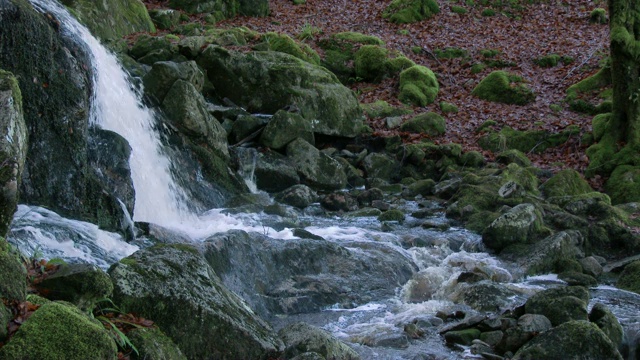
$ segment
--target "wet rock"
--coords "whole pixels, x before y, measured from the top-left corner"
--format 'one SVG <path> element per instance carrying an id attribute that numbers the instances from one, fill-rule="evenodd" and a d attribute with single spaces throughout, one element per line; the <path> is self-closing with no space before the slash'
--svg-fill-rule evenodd
<path id="1" fill-rule="evenodd" d="M 591 286 L 595 286 L 599 283 L 595 278 L 589 275 L 578 272 L 570 271 L 559 273 L 558 278 L 564 281 L 569 285 Z"/>
<path id="2" fill-rule="evenodd" d="M 197 91 L 201 91 L 204 83 L 204 73 L 198 67 L 194 61 L 188 61 L 179 63 L 168 61 L 161 61 L 153 64 L 150 70 L 143 78 L 145 94 L 153 100 L 158 105 L 162 104 L 167 94 L 174 83 L 178 80 L 183 80 L 191 83 Z"/>
<path id="3" fill-rule="evenodd" d="M 567 359 L 576 358 L 588 360 L 611 359 L 617 359 L 622 360 L 620 353 L 603 332 L 595 325 L 586 321 L 569 321 L 541 334 L 530 341 L 517 351 L 513 358 L 514 360 L 535 359 Z"/>
<path id="4" fill-rule="evenodd" d="M 461 299 L 464 303 L 479 311 L 494 311 L 497 309 L 503 308 L 512 304 L 511 298 L 518 294 L 502 285 L 489 281 L 481 281 L 481 282 L 470 284 L 466 284 L 460 288 Z"/>
<path id="5" fill-rule="evenodd" d="M 617 287 L 626 290 L 635 292 L 640 294 L 640 261 L 635 261 L 625 266 L 616 284 Z"/>
<path id="6" fill-rule="evenodd" d="M 400 168 L 400 163 L 396 160 L 385 154 L 379 153 L 371 153 L 366 156 L 362 162 L 362 166 L 368 178 L 377 178 L 388 181 L 397 179 Z"/>
<path id="7" fill-rule="evenodd" d="M 586 274 L 592 276 L 596 278 L 600 276 L 603 272 L 603 268 L 597 259 L 593 256 L 589 256 L 578 260 L 582 268 L 582 271 Z"/>
<path id="8" fill-rule="evenodd" d="M 229 139 L 231 144 L 239 145 L 247 141 L 253 140 L 258 138 L 258 134 L 262 132 L 269 120 L 261 117 L 246 114 L 242 114 L 237 116 L 231 127 L 231 131 L 229 133 Z"/>
<path id="9" fill-rule="evenodd" d="M 357 200 L 348 193 L 344 192 L 333 192 L 323 197 L 320 203 L 326 209 L 332 211 L 352 211 L 358 209 Z"/>
<path id="10" fill-rule="evenodd" d="M 548 318 L 543 315 L 535 314 L 525 314 L 518 319 L 517 326 L 506 329 L 503 337 L 500 342 L 496 347 L 500 353 L 510 352 L 514 352 L 527 342 L 539 334 L 552 328 L 552 325 Z"/>
<path id="11" fill-rule="evenodd" d="M 125 312 L 134 312 L 146 318 L 151 319 L 174 341 L 188 358 L 260 358 L 272 356 L 277 357 L 284 347 L 268 324 L 254 314 L 244 301 L 225 287 L 201 254 L 194 248 L 188 245 L 176 244 L 174 245 L 158 245 L 138 251 L 111 267 L 109 272 L 114 284 L 113 300 Z"/>
<path id="12" fill-rule="evenodd" d="M 620 323 L 616 317 L 607 306 L 601 303 L 596 303 L 589 314 L 589 321 L 597 325 L 617 348 L 621 345 L 624 338 L 624 332 Z"/>
<path id="13" fill-rule="evenodd" d="M 306 207 L 317 201 L 318 194 L 306 185 L 294 185 L 278 194 L 277 193 L 274 199 L 285 204 L 293 206 L 301 209 Z"/>
<path id="14" fill-rule="evenodd" d="M 508 248 L 501 253 L 505 258 L 517 262 L 522 270 L 528 274 L 537 274 L 550 272 L 555 270 L 556 264 L 562 261 L 578 259 L 584 257 L 582 246 L 585 240 L 581 232 L 572 230 L 568 231 L 562 231 L 541 240 L 535 244 L 519 249 Z"/>
<path id="15" fill-rule="evenodd" d="M 254 173 L 256 185 L 259 189 L 272 193 L 282 191 L 290 187 L 300 183 L 300 178 L 296 171 L 295 167 L 283 156 L 274 152 L 259 153 L 255 163 L 255 168 Z"/>
<path id="16" fill-rule="evenodd" d="M 147 360 L 187 360 L 180 350 L 177 345 L 158 328 L 137 328 L 127 332 L 127 336 L 129 340 L 135 347 L 138 353 L 138 357 Z"/>
<path id="17" fill-rule="evenodd" d="M 396 288 L 407 282 L 416 270 L 412 262 L 391 247 L 382 243 L 362 242 L 352 242 L 348 245 L 352 250 L 328 241 L 305 239 L 290 241 L 275 239 L 256 233 L 249 234 L 242 231 L 231 231 L 209 237 L 205 243 L 207 260 L 229 288 L 241 296 L 260 314 L 290 314 L 311 312 L 337 304 L 347 307 L 394 295 Z"/>
<path id="18" fill-rule="evenodd" d="M 381 222 L 397 222 L 401 223 L 404 221 L 405 217 L 404 213 L 401 211 L 396 209 L 392 209 L 384 212 L 379 216 L 378 215 L 378 220 Z"/>
<path id="19" fill-rule="evenodd" d="M 480 340 L 494 347 L 498 345 L 502 339 L 504 335 L 504 332 L 500 330 L 496 330 L 492 331 L 482 332 L 480 336 Z"/>
<path id="20" fill-rule="evenodd" d="M 471 345 L 472 341 L 480 337 L 480 331 L 476 329 L 464 329 L 466 330 L 449 331 L 444 334 L 445 340 L 448 344 L 452 344 Z"/>
<path id="21" fill-rule="evenodd" d="M 311 352 L 317 353 L 323 356 L 323 359 L 350 360 L 360 359 L 360 357 L 356 352 L 327 332 L 323 330 L 304 323 L 295 323 L 285 327 L 278 332 L 285 345 L 284 357 L 290 358 Z"/>
<path id="22" fill-rule="evenodd" d="M 362 207 L 368 206 L 372 206 L 373 201 L 378 200 L 383 200 L 384 195 L 381 189 L 375 188 L 371 188 L 363 191 L 357 195 L 358 204 Z"/>

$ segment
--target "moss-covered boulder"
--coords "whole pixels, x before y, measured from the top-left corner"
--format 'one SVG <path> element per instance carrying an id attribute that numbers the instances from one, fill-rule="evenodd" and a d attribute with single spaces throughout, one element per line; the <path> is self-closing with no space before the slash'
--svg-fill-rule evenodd
<path id="1" fill-rule="evenodd" d="M 264 153 L 259 153 L 256 162 L 254 171 L 255 181 L 258 188 L 268 192 L 278 192 L 286 189 L 289 187 L 300 183 L 300 177 L 297 172 L 294 165 L 284 156 L 276 152 L 268 152 Z"/>
<path id="2" fill-rule="evenodd" d="M 589 299 L 589 294 L 587 288 L 580 286 L 567 286 L 569 287 L 552 288 L 539 292 L 528 299 L 525 305 L 525 312 L 531 314 L 540 314 L 546 316 L 555 327 L 565 322 L 573 320 L 588 320 L 587 306 Z"/>
<path id="3" fill-rule="evenodd" d="M 361 46 L 367 45 L 384 46 L 384 42 L 377 37 L 356 32 L 342 32 L 331 35 L 318 41 L 319 46 L 324 50 L 325 55 L 320 64 L 327 68 L 339 78 L 342 83 L 350 83 L 356 81 L 355 68 L 354 64 L 355 54 Z"/>
<path id="4" fill-rule="evenodd" d="M 367 178 L 379 178 L 387 181 L 391 181 L 398 178 L 399 172 L 401 165 L 399 162 L 390 156 L 383 153 L 378 153 L 372 152 L 363 159 L 361 165 L 365 173 Z"/>
<path id="5" fill-rule="evenodd" d="M 420 65 L 415 65 L 405 70 L 400 73 L 400 85 L 398 98 L 404 103 L 419 106 L 425 106 L 434 102 L 439 90 L 439 85 L 434 73 L 429 69 Z"/>
<path id="6" fill-rule="evenodd" d="M 315 65 L 320 65 L 320 57 L 313 49 L 306 44 L 299 44 L 286 34 L 280 34 L 273 32 L 269 32 L 261 36 L 268 50 L 286 53 Z"/>
<path id="7" fill-rule="evenodd" d="M 546 233 L 543 222 L 542 216 L 533 204 L 524 203 L 516 206 L 492 222 L 484 231 L 482 235 L 483 241 L 486 246 L 492 249 L 499 251 L 510 245 L 528 243 L 538 240 L 541 234 Z"/>
<path id="8" fill-rule="evenodd" d="M 180 11 L 172 9 L 152 9 L 148 11 L 150 17 L 157 29 L 163 30 L 167 30 L 172 28 L 176 26 L 180 23 L 181 13 Z"/>
<path id="9" fill-rule="evenodd" d="M 404 115 L 412 113 L 412 110 L 408 106 L 396 107 L 391 105 L 383 100 L 377 100 L 372 103 L 367 103 L 361 104 L 362 109 L 367 116 L 371 118 L 378 118 L 395 117 Z"/>
<path id="10" fill-rule="evenodd" d="M 39 292 L 46 295 L 49 300 L 61 300 L 68 301 L 74 304 L 84 311 L 91 312 L 96 302 L 110 296 L 113 290 L 113 286 L 109 277 L 105 272 L 93 265 L 85 264 L 64 264 L 53 274 L 45 278 L 40 282 L 34 285 Z"/>
<path id="11" fill-rule="evenodd" d="M 8 251 L 3 249 L 4 250 L 0 250 L 0 298 L 10 300 L 24 301 L 26 297 L 26 269 L 19 259 L 17 254 Z M 0 238 L 0 245 L 6 245 L 5 240 Z"/>
<path id="12" fill-rule="evenodd" d="M 80 22 L 87 26 L 93 35 L 104 41 L 119 39 L 130 34 L 140 32 L 155 32 L 156 30 L 152 21 L 143 2 L 139 0 L 108 0 L 100 2 L 96 2 L 88 0 L 64 0 L 62 2 Z"/>
<path id="13" fill-rule="evenodd" d="M 440 11 L 437 1 L 431 0 L 393 0 L 384 11 L 382 16 L 392 22 L 400 24 L 412 23 L 431 18 L 433 16 L 439 13 Z"/>
<path id="14" fill-rule="evenodd" d="M 594 191 L 585 179 L 576 171 L 572 169 L 565 169 L 557 173 L 539 187 L 546 197 L 582 195 Z"/>
<path id="15" fill-rule="evenodd" d="M 472 94 L 477 97 L 488 101 L 499 102 L 507 104 L 524 105 L 531 102 L 535 99 L 535 95 L 531 89 L 524 83 L 522 78 L 504 71 L 494 71 L 488 75 L 473 89 Z"/>
<path id="16" fill-rule="evenodd" d="M 187 360 L 186 356 L 184 356 L 178 346 L 158 328 L 137 328 L 126 333 L 129 340 L 138 351 L 137 355 L 139 359 L 152 360 Z"/>
<path id="17" fill-rule="evenodd" d="M 178 80 L 183 80 L 189 82 L 195 87 L 197 91 L 201 91 L 204 84 L 204 73 L 198 67 L 194 61 L 187 61 L 179 63 L 168 61 L 160 61 L 153 64 L 148 73 L 144 75 L 143 80 L 145 95 L 152 99 L 155 104 L 159 105 L 163 103 L 167 94 L 174 83 Z"/>
<path id="18" fill-rule="evenodd" d="M 416 116 L 408 120 L 401 125 L 400 129 L 407 132 L 425 134 L 431 136 L 436 136 L 444 134 L 446 129 L 446 126 L 444 118 L 438 114 L 432 112 L 428 112 Z"/>
<path id="19" fill-rule="evenodd" d="M 571 126 L 558 133 L 552 133 L 542 130 L 527 130 L 523 131 L 517 130 L 505 125 L 499 132 L 493 131 L 489 131 L 478 140 L 479 145 L 484 149 L 490 150 L 496 152 L 501 152 L 510 149 L 516 149 L 522 152 L 527 153 L 531 152 L 540 153 L 549 148 L 558 146 L 564 143 L 571 137 L 579 133 L 579 128 Z"/>
<path id="20" fill-rule="evenodd" d="M 184 59 L 178 52 L 179 48 L 174 39 L 168 36 L 154 36 L 146 34 L 143 34 L 135 39 L 128 52 L 129 55 L 140 63 L 148 65 L 152 65 L 159 61 L 170 61 Z"/>
<path id="21" fill-rule="evenodd" d="M 323 358 L 341 360 L 357 360 L 361 358 L 356 352 L 346 345 L 341 342 L 329 333 L 323 330 L 305 323 L 300 322 L 289 325 L 279 331 L 279 335 L 283 341 L 286 347 L 284 355 L 287 359 L 305 353 L 312 352 L 320 354 Z"/>
<path id="22" fill-rule="evenodd" d="M 354 55 L 354 66 L 356 78 L 371 82 L 380 81 L 386 74 L 386 69 L 385 65 L 388 54 L 388 50 L 386 48 L 376 45 L 363 45 L 358 49 Z"/>
<path id="23" fill-rule="evenodd" d="M 610 359 L 623 360 L 616 347 L 602 331 L 595 325 L 586 321 L 570 321 L 541 334 L 530 341 L 517 351 L 513 358 L 514 360 L 553 359 L 583 359 L 587 360 Z"/>
<path id="24" fill-rule="evenodd" d="M 616 284 L 617 287 L 626 290 L 635 292 L 640 294 L 640 261 L 637 261 L 625 266 Z"/>
<path id="25" fill-rule="evenodd" d="M 378 220 L 381 222 L 398 222 L 402 223 L 404 221 L 405 217 L 404 213 L 401 211 L 397 209 L 393 209 L 385 211 L 378 216 Z"/>
<path id="26" fill-rule="evenodd" d="M 640 201 L 640 166 L 622 165 L 615 168 L 611 175 L 605 184 L 605 191 L 610 195 L 612 204 L 619 204 L 623 203 L 636 202 Z"/>
<path id="27" fill-rule="evenodd" d="M 528 167 L 532 165 L 531 161 L 522 151 L 515 149 L 511 149 L 500 152 L 496 157 L 496 161 L 505 164 L 509 164 L 514 163 L 522 167 Z"/>
<path id="28" fill-rule="evenodd" d="M 18 190 L 21 179 L 27 152 L 27 129 L 23 113 L 22 95 L 16 78 L 10 73 L 0 69 L 0 195 L 0 238 L 7 235 L 18 201 Z"/>
<path id="29" fill-rule="evenodd" d="M 611 112 L 610 106 L 601 107 L 600 105 L 589 100 L 585 100 L 584 97 L 591 97 L 595 91 L 596 94 L 612 84 L 611 71 L 610 66 L 605 66 L 595 74 L 584 79 L 568 88 L 565 100 L 570 106 L 572 110 L 591 114 Z"/>
<path id="30" fill-rule="evenodd" d="M 589 321 L 595 324 L 600 328 L 616 347 L 619 347 L 624 339 L 624 331 L 620 323 L 616 317 L 608 307 L 601 303 L 596 303 L 589 314 Z"/>
<path id="31" fill-rule="evenodd" d="M 349 89 L 343 86 L 333 74 L 326 69 L 306 62 L 287 54 L 276 52 L 255 52 L 245 53 L 228 50 L 212 45 L 205 49 L 198 59 L 198 64 L 207 71 L 208 79 L 216 85 L 217 96 L 226 97 L 251 112 L 274 113 L 287 106 L 295 105 L 299 110 L 301 116 L 312 124 L 315 133 L 326 135 L 353 137 L 359 134 L 362 125 L 363 115 L 355 94 Z"/>
<path id="32" fill-rule="evenodd" d="M 302 138 L 311 144 L 315 143 L 312 125 L 301 116 L 299 114 L 280 110 L 273 116 L 265 127 L 260 137 L 260 143 L 263 145 L 273 149 L 282 149 L 289 143 L 297 138 Z"/>
<path id="33" fill-rule="evenodd" d="M 584 257 L 584 252 L 583 247 L 585 242 L 585 238 L 579 230 L 568 230 L 559 232 L 549 236 L 531 245 L 516 245 L 506 248 L 501 252 L 501 256 L 518 264 L 519 268 L 526 274 L 531 275 L 555 272 L 562 268 L 559 264 Z"/>
<path id="34" fill-rule="evenodd" d="M 63 302 L 50 302 L 43 305 L 28 318 L 5 346 L 0 349 L 0 358 L 8 360 L 39 359 L 65 359 L 72 360 L 95 359 L 114 360 L 118 357 L 116 343 L 101 323 L 92 319 L 73 306 Z"/>
<path id="35" fill-rule="evenodd" d="M 329 190 L 335 190 L 344 188 L 347 183 L 347 177 L 342 166 L 339 162 L 322 152 L 301 138 L 297 138 L 286 146 L 286 152 L 288 157 L 303 181 L 315 188 Z"/>
<path id="36" fill-rule="evenodd" d="M 259 358 L 277 357 L 282 349 L 282 343 L 268 325 L 254 314 L 242 300 L 223 286 L 218 277 L 196 249 L 186 245 L 157 245 L 137 252 L 111 267 L 109 273 L 114 283 L 113 299 L 124 312 L 134 312 L 146 318 L 153 319 L 179 347 L 188 358 Z"/>
<path id="37" fill-rule="evenodd" d="M 227 133 L 221 125 L 207 110 L 204 98 L 192 83 L 182 80 L 176 80 L 169 90 L 161 106 L 171 123 L 194 141 L 202 140 L 221 157 L 226 160 L 230 157 L 227 147 Z"/>

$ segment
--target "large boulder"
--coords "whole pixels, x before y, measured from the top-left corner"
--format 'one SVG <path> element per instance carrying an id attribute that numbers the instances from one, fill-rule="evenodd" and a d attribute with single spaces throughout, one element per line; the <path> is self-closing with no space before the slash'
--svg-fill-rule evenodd
<path id="1" fill-rule="evenodd" d="M 285 157 L 275 152 L 267 152 L 265 153 L 259 153 L 255 162 L 254 176 L 257 187 L 262 190 L 269 192 L 277 192 L 282 191 L 294 185 L 299 184 L 300 178 L 293 164 Z"/>
<path id="2" fill-rule="evenodd" d="M 160 61 L 153 64 L 150 70 L 143 78 L 145 94 L 151 98 L 158 105 L 162 104 L 172 85 L 178 80 L 184 80 L 189 82 L 195 87 L 197 91 L 201 91 L 204 84 L 204 74 L 194 61 L 187 61 L 179 63 L 168 61 Z"/>
<path id="3" fill-rule="evenodd" d="M 9 227 L 18 202 L 18 189 L 25 163 L 27 148 L 27 130 L 23 114 L 22 97 L 18 84 L 18 80 L 10 73 L 0 69 L 0 195 L 0 237 L 6 236 Z"/>
<path id="4" fill-rule="evenodd" d="M 605 305 L 601 303 L 596 303 L 589 314 L 589 321 L 596 324 L 612 342 L 616 347 L 620 346 L 624 338 L 624 331 L 619 321 L 609 308 Z"/>
<path id="5" fill-rule="evenodd" d="M 48 302 L 35 311 L 21 326 L 8 343 L 0 349 L 0 358 L 8 360 L 37 359 L 58 359 L 81 360 L 90 358 L 98 360 L 115 360 L 117 353 L 116 343 L 102 324 L 83 313 L 75 307 L 63 302 Z"/>
<path id="6" fill-rule="evenodd" d="M 342 246 L 325 240 L 313 239 L 279 240 L 257 233 L 247 233 L 239 230 L 210 236 L 205 243 L 207 260 L 229 288 L 241 296 L 260 314 L 288 314 L 312 312 L 337 304 L 346 308 L 394 295 L 397 287 L 407 282 L 415 271 L 415 265 L 403 255 L 385 244 L 351 242 Z"/>
<path id="7" fill-rule="evenodd" d="M 528 299 L 525 305 L 525 311 L 530 314 L 538 314 L 546 316 L 555 327 L 565 322 L 573 320 L 588 320 L 587 306 L 589 299 L 589 294 L 586 288 L 579 286 L 568 286 L 570 287 L 551 288 L 537 293 Z"/>
<path id="8" fill-rule="evenodd" d="M 532 203 L 524 203 L 516 206 L 492 222 L 485 230 L 482 235 L 483 241 L 486 246 L 490 248 L 498 251 L 510 245 L 535 242 L 544 227 L 541 214 Z"/>
<path id="9" fill-rule="evenodd" d="M 585 321 L 570 321 L 554 328 L 539 335 L 527 343 L 517 351 L 513 358 L 514 360 L 555 359 L 576 359 L 591 360 L 610 359 L 622 360 L 622 357 L 612 342 L 607 337 L 595 324 Z"/>
<path id="10" fill-rule="evenodd" d="M 347 183 L 347 177 L 341 164 L 337 161 L 319 150 L 301 138 L 297 139 L 289 143 L 286 147 L 287 156 L 294 165 L 297 172 L 304 181 L 311 186 L 320 189 L 335 190 L 344 188 Z"/>
<path id="11" fill-rule="evenodd" d="M 145 6 L 141 0 L 108 0 L 97 2 L 89 0 L 63 0 L 62 3 L 69 8 L 79 21 L 88 27 L 93 35 L 104 41 L 109 40 L 116 40 L 133 33 L 142 32 L 155 32 L 155 28 Z"/>
<path id="12" fill-rule="evenodd" d="M 135 347 L 138 351 L 138 358 L 149 360 L 188 360 L 186 358 L 176 344 L 159 329 L 154 327 L 148 328 L 144 328 L 131 329 L 127 334 L 128 339 Z"/>
<path id="13" fill-rule="evenodd" d="M 585 179 L 576 171 L 572 169 L 566 169 L 557 173 L 544 183 L 540 188 L 546 197 L 582 195 L 594 191 Z"/>
<path id="14" fill-rule="evenodd" d="M 134 312 L 146 318 L 153 319 L 179 347 L 188 358 L 255 359 L 265 359 L 278 356 L 283 346 L 269 325 L 255 315 L 241 299 L 222 285 L 217 275 L 197 250 L 187 245 L 158 245 L 139 251 L 115 264 L 109 271 L 114 284 L 113 300 L 126 312 Z"/>
<path id="15" fill-rule="evenodd" d="M 297 138 L 301 138 L 312 144 L 315 142 L 313 131 L 310 123 L 296 113 L 289 112 L 282 110 L 278 110 L 274 115 L 264 129 L 260 138 L 260 143 L 263 145 L 273 149 L 282 149 L 289 143 Z"/>
<path id="16" fill-rule="evenodd" d="M 472 91 L 472 95 L 484 100 L 509 104 L 524 105 L 535 100 L 535 95 L 531 89 L 526 85 L 521 77 L 499 70 L 491 73 L 484 78 Z"/>
<path id="17" fill-rule="evenodd" d="M 197 59 L 198 64 L 206 70 L 208 78 L 215 86 L 217 96 L 226 97 L 251 112 L 267 113 L 272 114 L 287 106 L 296 106 L 304 119 L 310 123 L 314 132 L 319 134 L 348 137 L 353 137 L 359 134 L 363 118 L 362 111 L 353 92 L 341 84 L 331 72 L 324 68 L 306 62 L 288 54 L 277 52 L 257 52 L 245 53 L 229 50 L 210 44 Z"/>

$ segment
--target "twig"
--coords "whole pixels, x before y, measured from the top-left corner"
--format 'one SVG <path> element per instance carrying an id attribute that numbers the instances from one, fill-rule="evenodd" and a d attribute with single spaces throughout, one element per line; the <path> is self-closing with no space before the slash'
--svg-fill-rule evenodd
<path id="1" fill-rule="evenodd" d="M 420 47 L 422 52 L 425 53 L 430 56 L 442 67 L 446 69 L 446 68 L 442 62 L 438 59 L 436 55 L 432 52 L 425 46 L 420 46 L 414 38 L 413 41 L 415 45 Z M 447 71 L 447 77 L 448 77 L 451 84 L 454 85 L 456 84 L 454 79 L 451 74 Z"/>
<path id="2" fill-rule="evenodd" d="M 596 48 L 592 50 L 588 57 L 584 60 L 578 65 L 572 68 L 562 79 L 562 81 L 566 80 L 569 76 L 571 76 L 573 72 L 581 68 L 588 62 L 592 59 L 596 52 L 600 50 L 602 47 L 602 42 L 600 42 Z"/>

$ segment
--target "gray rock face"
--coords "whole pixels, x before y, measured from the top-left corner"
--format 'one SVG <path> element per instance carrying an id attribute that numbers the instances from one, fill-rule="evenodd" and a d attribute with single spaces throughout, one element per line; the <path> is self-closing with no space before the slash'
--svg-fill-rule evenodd
<path id="1" fill-rule="evenodd" d="M 124 311 L 133 312 L 154 320 L 180 348 L 187 358 L 202 359 L 216 358 L 221 359 L 264 359 L 278 356 L 283 347 L 282 343 L 267 324 L 253 313 L 251 309 L 237 296 L 225 288 L 219 279 L 200 253 L 193 248 L 185 245 L 158 245 L 137 252 L 113 266 L 109 272 L 114 284 L 113 300 L 120 305 Z"/>
<path id="2" fill-rule="evenodd" d="M 521 204 L 516 206 L 490 224 L 485 230 L 482 235 L 485 245 L 496 250 L 500 250 L 511 244 L 532 242 L 542 226 L 542 218 L 536 210 L 535 206 L 531 204 Z"/>
<path id="3" fill-rule="evenodd" d="M 10 73 L 0 69 L 0 236 L 5 237 L 11 223 L 13 214 L 15 212 L 18 200 L 18 190 L 27 152 L 27 130 L 23 115 L 22 102 L 22 95 L 18 86 L 18 80 Z"/>
<path id="4" fill-rule="evenodd" d="M 570 321 L 541 334 L 534 338 L 519 349 L 513 358 L 514 360 L 535 359 L 579 359 L 588 360 L 611 359 L 622 360 L 622 357 L 615 347 L 602 331 L 595 325 L 586 321 Z"/>
<path id="5" fill-rule="evenodd" d="M 323 153 L 301 138 L 297 138 L 286 146 L 287 156 L 294 165 L 298 173 L 305 182 L 311 186 L 319 189 L 332 190 L 343 189 L 347 183 L 347 177 L 341 165 L 338 161 Z"/>
<path id="6" fill-rule="evenodd" d="M 275 199 L 280 202 L 289 205 L 302 209 L 308 206 L 317 201 L 318 197 L 317 193 L 307 186 L 305 185 L 295 185 L 286 189 L 280 193 L 276 195 Z"/>
<path id="7" fill-rule="evenodd" d="M 254 175 L 257 187 L 262 190 L 269 192 L 278 192 L 300 183 L 300 178 L 292 163 L 283 156 L 274 152 L 264 154 L 259 154 L 256 160 Z"/>
<path id="8" fill-rule="evenodd" d="M 300 115 L 308 122 L 315 133 L 334 136 L 353 137 L 359 134 L 363 119 L 363 115 L 356 98 L 352 91 L 341 84 L 334 74 L 319 66 L 313 65 L 288 54 L 277 52 L 260 52 L 244 53 L 227 50 L 217 46 L 211 45 L 202 52 L 197 61 L 200 66 L 206 70 L 208 78 L 216 87 L 217 94 L 222 97 L 226 97 L 251 112 L 256 112 L 273 114 L 286 106 L 295 105 L 300 111 Z"/>
<path id="9" fill-rule="evenodd" d="M 230 289 L 240 295 L 260 314 L 275 313 L 279 314 L 311 312 L 335 304 L 348 307 L 395 294 L 395 288 L 409 280 L 416 269 L 414 264 L 400 253 L 382 244 L 364 243 L 350 243 L 349 248 L 366 248 L 366 252 L 349 249 L 324 240 L 302 239 L 291 241 L 278 240 L 256 233 L 247 234 L 241 231 L 230 231 L 223 234 L 213 235 L 205 241 L 205 255 L 208 261 Z"/>
<path id="10" fill-rule="evenodd" d="M 289 358 L 307 353 L 312 352 L 322 355 L 324 359 L 347 360 L 359 360 L 360 356 L 356 352 L 327 332 L 321 329 L 317 328 L 305 323 L 296 323 L 287 326 L 279 331 L 280 336 L 284 342 L 286 347 L 284 357 Z"/>

